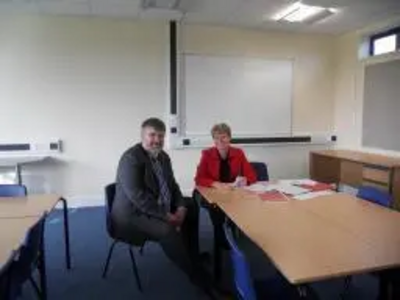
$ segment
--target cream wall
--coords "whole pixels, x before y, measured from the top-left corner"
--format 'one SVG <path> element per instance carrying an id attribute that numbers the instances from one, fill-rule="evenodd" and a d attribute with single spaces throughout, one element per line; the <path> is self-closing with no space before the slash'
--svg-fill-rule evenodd
<path id="1" fill-rule="evenodd" d="M 55 138 L 63 140 L 65 147 L 58 159 L 43 166 L 28 167 L 24 173 L 26 182 L 36 191 L 54 191 L 86 201 L 99 201 L 104 185 L 114 179 L 116 165 L 122 151 L 139 139 L 139 124 L 145 118 L 152 115 L 162 117 L 166 114 L 168 95 L 168 41 L 167 24 L 160 23 L 136 22 L 97 18 L 20 16 L 0 18 L 0 102 L 0 140 L 9 141 L 41 140 Z M 332 38 L 318 35 L 305 35 L 219 28 L 192 25 L 184 28 L 183 35 L 184 50 L 193 53 L 248 55 L 257 57 L 280 58 L 292 58 L 295 63 L 294 105 L 294 132 L 331 132 L 333 128 L 334 50 Z M 272 178 L 306 176 L 308 169 L 308 152 L 317 146 L 277 146 L 271 147 L 247 147 L 246 151 L 250 159 L 268 162 Z M 200 149 L 170 151 L 177 177 L 184 190 L 190 190 L 193 185 L 193 174 L 200 155 Z"/>
<path id="2" fill-rule="evenodd" d="M 363 49 L 366 37 L 370 36 L 371 34 L 399 24 L 400 19 L 394 19 L 367 27 L 356 32 L 352 32 L 338 37 L 335 44 L 335 53 L 336 57 L 335 62 L 335 104 L 334 117 L 335 131 L 339 137 L 337 145 L 338 148 L 347 148 L 392 155 L 400 155 L 400 152 L 388 151 L 377 149 L 366 148 L 362 146 L 362 134 L 364 87 L 364 72 L 366 65 L 392 61 L 396 59 L 400 59 L 400 54 L 391 54 L 378 57 L 368 58 L 363 53 Z"/>
<path id="3" fill-rule="evenodd" d="M 333 127 L 333 99 L 332 95 L 333 87 L 334 70 L 333 66 L 334 60 L 334 42 L 331 36 L 298 34 L 275 32 L 268 32 L 233 29 L 219 27 L 193 26 L 185 26 L 182 35 L 183 52 L 197 54 L 230 55 L 257 57 L 272 59 L 289 59 L 294 61 L 293 113 L 293 132 L 331 132 Z M 319 112 L 318 116 L 314 115 L 317 110 Z"/>
<path id="4" fill-rule="evenodd" d="M 34 166 L 26 168 L 25 179 L 32 189 L 38 191 L 42 189 L 59 192 L 68 195 L 78 195 L 86 197 L 101 194 L 103 185 L 113 180 L 118 159 L 122 151 L 138 139 L 140 122 L 146 117 L 152 115 L 163 117 L 166 105 L 167 77 L 165 70 L 167 63 L 167 33 L 165 24 L 157 23 L 139 23 L 91 18 L 47 17 L 7 17 L 2 16 L 0 20 L 0 139 L 8 141 L 44 140 L 50 138 L 60 138 L 64 144 L 64 151 L 57 161 L 48 163 L 43 167 Z"/>

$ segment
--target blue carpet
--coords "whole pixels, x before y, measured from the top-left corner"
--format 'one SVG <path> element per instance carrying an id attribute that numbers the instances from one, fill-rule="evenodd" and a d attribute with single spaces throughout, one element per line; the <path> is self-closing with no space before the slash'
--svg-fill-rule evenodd
<path id="1" fill-rule="evenodd" d="M 197 289 L 191 285 L 184 275 L 167 259 L 158 245 L 154 243 L 147 243 L 142 257 L 135 248 L 136 259 L 143 285 L 144 293 L 139 293 L 134 278 L 126 245 L 120 244 L 114 251 L 107 279 L 102 279 L 101 275 L 108 249 L 112 242 L 107 236 L 105 226 L 105 213 L 103 207 L 96 208 L 83 208 L 70 211 L 70 226 L 71 246 L 73 269 L 68 272 L 65 267 L 62 215 L 60 211 L 52 212 L 46 225 L 46 246 L 49 296 L 50 300 L 66 300 L 115 299 L 119 300 L 142 299 L 154 300 L 167 299 L 181 300 L 192 299 L 202 299 Z M 271 276 L 276 271 L 268 261 L 264 254 L 247 239 L 242 237 L 241 245 L 249 258 L 254 276 L 259 279 Z M 360 299 L 371 300 L 376 298 L 377 288 L 377 282 L 374 277 L 366 275 L 353 277 L 353 284 L 347 299 Z M 313 284 L 321 299 L 338 299 L 343 287 L 343 280 L 339 279 Z M 206 213 L 202 209 L 200 238 L 203 250 L 210 250 L 212 246 L 212 229 Z M 29 285 L 24 288 L 22 300 L 36 299 Z M 225 258 L 226 271 L 224 272 L 226 285 L 229 285 L 229 277 L 228 257 Z"/>

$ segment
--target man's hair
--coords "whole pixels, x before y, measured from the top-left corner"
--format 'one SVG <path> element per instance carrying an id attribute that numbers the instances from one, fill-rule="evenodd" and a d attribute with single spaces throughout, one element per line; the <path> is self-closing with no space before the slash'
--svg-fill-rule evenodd
<path id="1" fill-rule="evenodd" d="M 231 128 L 225 123 L 220 123 L 215 125 L 214 125 L 211 130 L 211 134 L 213 138 L 217 134 L 227 134 L 230 138 L 231 136 Z"/>
<path id="2" fill-rule="evenodd" d="M 164 132 L 166 131 L 166 127 L 165 123 L 161 120 L 157 118 L 148 118 L 142 123 L 141 128 L 143 129 L 147 127 L 149 127 L 153 128 L 157 131 Z"/>

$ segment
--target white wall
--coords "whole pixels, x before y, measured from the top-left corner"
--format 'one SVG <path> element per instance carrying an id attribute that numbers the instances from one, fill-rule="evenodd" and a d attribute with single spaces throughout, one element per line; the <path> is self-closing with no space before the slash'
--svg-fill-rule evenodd
<path id="1" fill-rule="evenodd" d="M 151 23 L 139 23 L 90 18 L 46 17 L 2 17 L 0 21 L 0 139 L 8 141 L 39 140 L 49 138 L 59 138 L 64 141 L 65 150 L 58 161 L 41 168 L 39 174 L 33 177 L 25 176 L 27 180 L 63 194 L 88 196 L 101 194 L 103 185 L 113 180 L 119 156 L 126 148 L 138 139 L 140 122 L 145 118 L 152 115 L 163 117 L 167 99 L 167 76 L 165 69 L 167 62 L 167 30 L 165 24 Z M 27 168 L 36 174 L 37 167 Z M 35 190 L 41 189 L 36 185 Z"/>
<path id="2" fill-rule="evenodd" d="M 1 17 L 0 22 L 0 141 L 47 140 L 51 138 L 59 138 L 64 141 L 65 150 L 56 161 L 46 165 L 27 168 L 24 177 L 35 191 L 53 191 L 83 199 L 99 199 L 104 185 L 114 179 L 116 166 L 121 152 L 139 139 L 139 126 L 142 120 L 149 116 L 165 116 L 168 98 L 168 25 L 160 23 L 135 22 L 96 18 L 23 16 L 19 17 Z M 185 50 L 195 53 L 244 54 L 259 57 L 287 57 L 295 59 L 294 116 L 294 132 L 330 132 L 333 128 L 333 106 L 334 52 L 332 38 L 318 35 L 303 35 L 195 26 L 188 26 L 185 30 Z M 306 176 L 308 169 L 308 151 L 316 147 L 287 146 L 283 147 L 250 147 L 246 149 L 250 159 L 267 161 L 273 178 Z M 186 191 L 193 186 L 193 176 L 200 154 L 200 150 L 177 150 L 170 152 L 178 180 Z"/>
<path id="3" fill-rule="evenodd" d="M 344 35 L 337 38 L 335 44 L 335 53 L 336 57 L 335 62 L 335 99 L 334 121 L 335 131 L 339 136 L 337 147 L 360 150 L 392 155 L 400 155 L 400 152 L 388 151 L 377 149 L 366 148 L 362 146 L 362 134 L 364 87 L 364 75 L 365 65 L 390 61 L 400 58 L 400 54 L 391 54 L 370 58 L 362 58 L 363 56 L 359 55 L 362 45 L 366 38 L 374 32 L 378 32 L 394 24 L 398 24 L 400 20 L 390 20 L 379 24 L 373 24 L 367 28 L 362 29 L 356 32 L 352 32 Z"/>

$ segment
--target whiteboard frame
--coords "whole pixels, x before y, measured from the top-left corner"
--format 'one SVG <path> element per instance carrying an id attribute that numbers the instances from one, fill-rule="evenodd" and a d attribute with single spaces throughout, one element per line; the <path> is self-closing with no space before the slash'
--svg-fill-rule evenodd
<path id="1" fill-rule="evenodd" d="M 179 52 L 177 61 L 178 81 L 177 92 L 178 96 L 177 101 L 177 115 L 170 115 L 170 119 L 169 122 L 171 126 L 176 126 L 177 131 L 174 137 L 179 140 L 172 144 L 177 144 L 176 142 L 181 145 L 183 140 L 192 140 L 197 142 L 194 144 L 209 144 L 212 140 L 210 134 L 188 134 L 186 131 L 186 97 L 185 93 L 186 89 L 185 76 L 185 62 L 187 56 L 198 56 L 221 57 L 229 57 L 262 59 L 268 61 L 284 61 L 290 63 L 292 72 L 290 98 L 290 125 L 289 134 L 285 135 L 273 134 L 266 135 L 254 134 L 245 134 L 235 135 L 236 138 L 248 138 L 285 137 L 293 137 L 293 121 L 294 97 L 295 75 L 295 60 L 292 58 L 277 58 L 279 57 L 270 58 L 259 56 L 252 56 L 231 54 L 225 55 L 188 52 Z M 210 124 L 210 129 L 211 127 L 213 124 Z"/>

